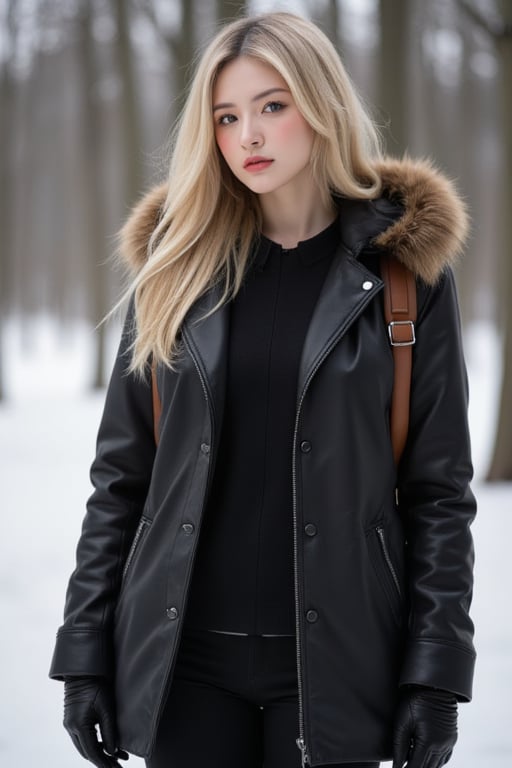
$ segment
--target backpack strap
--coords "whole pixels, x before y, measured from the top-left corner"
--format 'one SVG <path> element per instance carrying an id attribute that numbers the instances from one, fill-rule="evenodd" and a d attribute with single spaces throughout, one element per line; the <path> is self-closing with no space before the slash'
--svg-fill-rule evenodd
<path id="1" fill-rule="evenodd" d="M 156 371 L 156 364 L 152 362 L 151 371 L 152 399 L 153 413 L 153 426 L 155 443 L 158 447 L 159 439 L 159 423 L 162 409 L 161 402 L 158 390 Z"/>
<path id="2" fill-rule="evenodd" d="M 394 360 L 394 379 L 390 418 L 391 426 L 391 438 L 395 462 L 398 467 L 407 439 L 409 421 L 410 395 L 412 368 L 412 347 L 415 343 L 415 325 L 417 314 L 416 282 L 413 273 L 395 258 L 383 254 L 381 258 L 381 274 L 385 284 L 384 293 L 384 313 Z"/>

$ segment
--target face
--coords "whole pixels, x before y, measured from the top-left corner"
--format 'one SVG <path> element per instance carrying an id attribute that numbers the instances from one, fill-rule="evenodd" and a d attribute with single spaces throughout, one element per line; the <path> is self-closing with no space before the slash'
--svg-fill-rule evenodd
<path id="1" fill-rule="evenodd" d="M 310 182 L 310 159 L 314 136 L 313 131 L 300 113 L 284 80 L 274 68 L 255 59 L 242 56 L 225 65 L 218 76 L 213 93 L 213 116 L 216 140 L 220 151 L 231 171 L 242 183 L 257 194 L 266 194 L 282 189 L 287 186 Z"/>

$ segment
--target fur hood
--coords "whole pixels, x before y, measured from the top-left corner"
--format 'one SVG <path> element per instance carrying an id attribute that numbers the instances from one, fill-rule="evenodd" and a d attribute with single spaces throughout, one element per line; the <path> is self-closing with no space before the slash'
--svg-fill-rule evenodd
<path id="1" fill-rule="evenodd" d="M 400 205 L 400 214 L 388 220 L 371 240 L 374 245 L 392 253 L 418 277 L 428 284 L 435 284 L 445 268 L 453 263 L 462 250 L 468 233 L 468 218 L 464 202 L 458 195 L 452 182 L 427 160 L 414 160 L 408 157 L 401 159 L 386 157 L 376 165 L 382 180 L 382 197 Z M 157 223 L 159 215 L 167 193 L 167 182 L 163 182 L 150 188 L 133 207 L 119 234 L 119 252 L 121 259 L 130 271 L 137 272 L 147 259 L 147 247 L 150 236 Z M 368 201 L 362 203 L 368 210 Z"/>

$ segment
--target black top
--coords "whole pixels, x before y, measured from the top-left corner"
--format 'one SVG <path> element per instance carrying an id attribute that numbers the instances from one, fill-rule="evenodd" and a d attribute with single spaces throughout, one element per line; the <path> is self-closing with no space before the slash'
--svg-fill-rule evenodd
<path id="1" fill-rule="evenodd" d="M 230 325 L 225 408 L 217 462 L 200 535 L 186 613 L 186 623 L 191 627 L 254 634 L 295 633 L 292 488 L 292 446 L 297 400 L 297 379 L 303 343 L 313 310 L 339 240 L 339 223 L 337 218 L 328 228 L 292 249 L 285 249 L 263 236 L 245 276 L 243 286 L 228 308 Z"/>

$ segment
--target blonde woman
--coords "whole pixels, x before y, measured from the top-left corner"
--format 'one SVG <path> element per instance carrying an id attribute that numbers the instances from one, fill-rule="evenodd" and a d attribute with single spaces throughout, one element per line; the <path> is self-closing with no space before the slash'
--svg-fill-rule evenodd
<path id="1" fill-rule="evenodd" d="M 464 207 L 450 182 L 425 161 L 382 159 L 376 133 L 332 45 L 315 24 L 286 12 L 239 19 L 221 30 L 200 60 L 177 130 L 167 180 L 144 194 L 121 230 L 121 251 L 133 271 L 128 313 L 105 404 L 91 476 L 93 484 L 50 673 L 65 683 L 65 725 L 80 753 L 98 767 L 117 766 L 127 752 L 145 757 L 148 768 L 291 768 L 297 766 L 373 766 L 392 758 L 394 768 L 438 768 L 449 760 L 457 737 L 457 704 L 470 700 L 475 655 L 471 617 L 473 546 L 469 527 L 475 513 L 466 411 L 467 390 L 452 264 L 467 233 Z M 418 311 L 407 444 L 398 468 L 394 463 L 389 421 L 394 363 L 383 314 L 380 257 L 404 262 L 416 277 Z M 155 426 L 153 407 L 160 400 L 162 409 Z"/>

